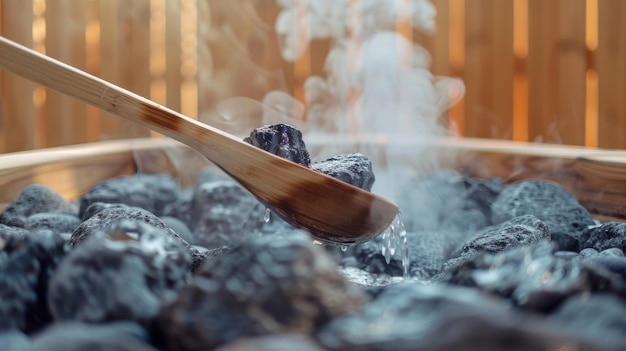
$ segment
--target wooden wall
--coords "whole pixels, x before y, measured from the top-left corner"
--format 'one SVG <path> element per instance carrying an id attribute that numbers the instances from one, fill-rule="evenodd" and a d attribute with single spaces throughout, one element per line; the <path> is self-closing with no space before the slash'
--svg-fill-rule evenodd
<path id="1" fill-rule="evenodd" d="M 466 85 L 466 97 L 446 115 L 462 136 L 626 149 L 626 0 L 431 0 L 438 10 L 436 33 L 427 35 L 415 31 L 405 33 L 429 51 L 433 57 L 432 72 L 437 75 L 461 77 Z M 303 59 L 293 64 L 281 62 L 273 29 L 278 7 L 270 0 L 0 0 L 0 35 L 87 71 L 194 118 L 203 118 L 222 98 L 244 96 L 259 99 L 270 89 L 283 89 L 302 97 L 301 85 L 307 74 L 323 74 L 323 59 L 329 43 L 321 41 L 313 42 Z M 151 135 L 148 131 L 42 88 L 4 72 L 0 72 L 0 153 L 61 145 Z"/>

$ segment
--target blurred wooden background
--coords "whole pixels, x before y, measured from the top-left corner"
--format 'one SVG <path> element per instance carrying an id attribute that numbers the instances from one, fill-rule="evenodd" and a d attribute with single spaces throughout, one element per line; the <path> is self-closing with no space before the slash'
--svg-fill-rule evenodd
<path id="1" fill-rule="evenodd" d="M 462 136 L 626 149 L 626 0 L 431 0 L 438 10 L 436 33 L 428 35 L 399 26 L 398 30 L 427 49 L 434 59 L 430 70 L 435 74 L 462 78 L 466 85 L 466 97 L 446 115 Z M 304 58 L 293 64 L 280 60 L 273 24 L 279 9 L 273 0 L 0 0 L 0 35 L 103 78 L 191 117 L 201 118 L 223 98 L 245 96 L 260 100 L 270 89 L 282 89 L 302 99 L 302 81 L 311 74 L 321 75 L 328 42 L 313 42 Z M 4 72 L 0 72 L 0 153 L 94 141 L 147 136 L 148 131 Z"/>

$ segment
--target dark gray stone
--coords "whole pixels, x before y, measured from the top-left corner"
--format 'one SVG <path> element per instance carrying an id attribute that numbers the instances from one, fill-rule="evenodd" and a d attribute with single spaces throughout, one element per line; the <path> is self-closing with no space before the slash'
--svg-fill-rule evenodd
<path id="1" fill-rule="evenodd" d="M 191 205 L 191 228 L 194 234 L 196 244 L 209 248 L 217 248 L 225 245 L 232 246 L 236 245 L 255 229 L 258 229 L 264 225 L 263 218 L 265 207 L 260 204 L 257 199 L 246 190 L 232 181 L 217 181 L 200 184 L 196 187 Z"/>
<path id="2" fill-rule="evenodd" d="M 195 243 L 194 235 L 190 228 L 182 221 L 176 217 L 168 216 L 162 216 L 161 219 L 165 224 L 166 226 L 170 228 L 180 236 L 184 240 L 190 244 L 190 245 Z"/>
<path id="3" fill-rule="evenodd" d="M 166 205 L 175 201 L 180 191 L 179 186 L 171 176 L 167 174 L 137 174 L 135 175 L 117 178 L 98 184 L 91 189 L 81 199 L 79 216 L 85 219 L 85 212 L 90 205 L 97 202 L 108 203 L 119 203 L 142 208 L 158 216 L 163 215 L 163 211 Z"/>
<path id="4" fill-rule="evenodd" d="M 339 155 L 320 161 L 314 163 L 310 166 L 314 170 L 355 186 L 370 192 L 375 181 L 375 176 L 372 169 L 372 163 L 364 154 L 357 153 Z"/>
<path id="5" fill-rule="evenodd" d="M 91 236 L 97 233 L 108 230 L 109 227 L 123 221 L 127 220 L 142 221 L 158 229 L 163 230 L 170 236 L 184 245 L 189 246 L 181 237 L 170 228 L 166 226 L 164 222 L 158 217 L 150 212 L 140 208 L 123 206 L 124 207 L 113 206 L 100 211 L 81 223 L 73 232 L 69 242 L 72 247 L 76 246 Z"/>
<path id="6" fill-rule="evenodd" d="M 94 215 L 100 212 L 105 209 L 112 208 L 127 208 L 132 207 L 125 204 L 119 203 L 92 202 L 92 203 L 88 205 L 86 209 L 82 212 L 81 221 L 85 221 L 90 218 Z"/>
<path id="7" fill-rule="evenodd" d="M 34 232 L 42 230 L 49 230 L 59 234 L 64 233 L 71 233 L 80 225 L 81 221 L 75 214 L 51 213 L 38 213 L 29 217 L 26 222 L 24 228 Z"/>
<path id="8" fill-rule="evenodd" d="M 276 335 L 272 335 L 253 338 L 243 338 L 228 344 L 218 347 L 215 351 L 291 351 L 326 351 L 322 347 L 317 344 L 314 340 L 309 337 L 300 335 L 286 334 L 278 334 Z"/>
<path id="9" fill-rule="evenodd" d="M 517 247 L 531 244 L 550 238 L 549 230 L 546 224 L 533 215 L 525 215 L 513 218 L 500 224 L 485 228 L 476 236 L 464 244 L 458 252 L 458 256 L 469 257 L 473 256 L 479 253 L 499 253 Z"/>
<path id="10" fill-rule="evenodd" d="M 338 271 L 335 263 L 322 248 L 312 243 L 309 237 L 302 232 L 294 231 L 282 235 L 278 234 L 253 238 L 236 247 L 204 267 L 196 276 L 195 282 L 181 289 L 177 299 L 163 309 L 159 317 L 158 328 L 167 342 L 167 350 L 189 350 L 208 349 L 240 338 L 278 333 L 310 334 L 313 330 L 336 317 L 358 310 L 367 300 L 365 293 L 348 282 Z"/>
<path id="11" fill-rule="evenodd" d="M 65 240 L 56 234 L 48 232 L 37 235 L 16 236 L 0 240 L 0 253 L 4 253 L 4 259 L 0 259 L 0 317 L 0 330 L 13 329 L 19 329 L 27 333 L 34 332 L 50 322 L 51 318 L 46 297 L 46 293 L 50 278 L 59 263 L 66 254 Z"/>
<path id="12" fill-rule="evenodd" d="M 285 124 L 274 124 L 260 127 L 253 130 L 249 137 L 244 138 L 244 141 L 273 154 L 302 165 L 309 168 L 311 164 L 310 156 L 302 139 L 302 133 L 292 126 Z"/>
<path id="13" fill-rule="evenodd" d="M 30 345 L 30 341 L 28 337 L 21 331 L 17 329 L 8 330 L 0 331 L 0 345 L 2 345 L 2 351 L 16 351 L 23 350 Z"/>
<path id="14" fill-rule="evenodd" d="M 476 287 L 488 293 L 509 298 L 516 306 L 537 311 L 549 312 L 570 296 L 586 292 L 610 292 L 618 296 L 626 296 L 626 283 L 619 275 L 612 272 L 602 265 L 591 260 L 580 257 L 558 257 L 552 254 L 556 251 L 554 244 L 544 241 L 532 245 L 520 247 L 496 254 L 482 254 L 475 256 L 469 260 L 462 261 L 456 265 L 448 265 L 444 273 L 437 277 L 438 282 L 465 286 Z"/>
<path id="15" fill-rule="evenodd" d="M 148 344 L 148 334 L 144 328 L 137 324 L 130 322 L 119 322 L 95 325 L 73 321 L 57 322 L 32 338 L 32 343 L 21 351 L 45 351 L 52 350 L 75 351 L 83 351 L 87 350 L 96 351 L 156 351 L 158 350 Z"/>
<path id="16" fill-rule="evenodd" d="M 76 208 L 62 197 L 59 193 L 52 189 L 43 185 L 33 184 L 25 188 L 18 197 L 5 208 L 0 215 L 0 224 L 4 224 L 8 226 L 19 227 L 24 227 L 29 217 L 34 214 L 47 212 L 76 214 Z"/>
<path id="17" fill-rule="evenodd" d="M 573 333 L 584 336 L 592 340 L 599 340 L 617 346 L 622 346 L 626 345 L 626 304 L 624 300 L 612 295 L 606 294 L 585 294 L 572 297 L 566 301 L 548 318 L 557 322 Z"/>
<path id="18" fill-rule="evenodd" d="M 353 314 L 335 319 L 323 327 L 317 334 L 317 338 L 322 345 L 331 350 L 417 350 L 420 344 L 438 322 L 446 318 L 468 312 L 480 314 L 508 315 L 506 305 L 495 299 L 491 299 L 475 290 L 471 289 L 451 286 L 424 285 L 414 282 L 389 285 L 376 299 L 359 311 Z"/>
<path id="19" fill-rule="evenodd" d="M 16 227 L 8 226 L 0 223 L 0 240 L 5 242 L 11 239 L 20 239 L 30 234 L 30 231 L 27 230 L 20 227 Z M 0 252 L 3 248 L 0 248 Z"/>
<path id="20" fill-rule="evenodd" d="M 445 241 L 445 236 L 438 232 L 434 231 L 425 231 L 416 233 L 412 232 L 407 233 L 407 242 L 409 257 L 409 273 L 411 277 L 426 280 L 431 278 L 441 271 L 442 267 L 448 256 L 448 245 Z M 353 255 L 356 260 L 357 267 L 370 273 L 379 274 L 384 274 L 392 276 L 403 276 L 403 269 L 400 255 L 397 254 L 392 257 L 389 264 L 387 264 L 381 250 L 382 245 L 382 241 L 379 236 L 378 238 L 355 246 Z"/>
<path id="21" fill-rule="evenodd" d="M 522 215 L 533 215 L 546 223 L 551 233 L 559 234 L 552 237 L 552 241 L 556 243 L 561 250 L 572 250 L 571 238 L 562 235 L 568 234 L 577 240 L 588 227 L 596 224 L 586 209 L 582 207 L 571 193 L 556 183 L 536 180 L 526 180 L 511 184 L 503 190 L 493 204 L 492 209 L 492 214 L 494 225 Z"/>
<path id="22" fill-rule="evenodd" d="M 612 248 L 616 248 L 623 251 L 626 250 L 626 223 L 618 222 L 606 222 L 599 226 L 594 226 L 584 231 L 581 240 L 581 249 L 588 248 L 592 248 L 598 251 L 601 251 Z"/>
<path id="23" fill-rule="evenodd" d="M 51 311 L 55 318 L 77 320 L 93 323 L 122 320 L 129 320 L 148 325 L 157 314 L 163 301 L 174 298 L 177 289 L 188 282 L 191 258 L 187 248 L 163 230 L 140 221 L 125 220 L 114 224 L 91 237 L 71 251 L 58 267 L 51 280 L 48 292 L 48 299 Z"/>

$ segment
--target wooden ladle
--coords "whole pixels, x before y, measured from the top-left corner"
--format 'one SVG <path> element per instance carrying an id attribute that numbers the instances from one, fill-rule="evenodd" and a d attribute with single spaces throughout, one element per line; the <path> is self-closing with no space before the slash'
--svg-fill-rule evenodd
<path id="1" fill-rule="evenodd" d="M 317 172 L 257 148 L 227 133 L 199 122 L 94 76 L 17 44 L 0 36 L 0 68 L 7 71 L 126 119 L 182 142 L 201 153 L 235 179 L 278 215 L 296 227 L 308 229 L 313 236 L 323 242 L 345 245 L 367 241 L 385 230 L 398 213 L 397 205 L 371 193 Z"/>

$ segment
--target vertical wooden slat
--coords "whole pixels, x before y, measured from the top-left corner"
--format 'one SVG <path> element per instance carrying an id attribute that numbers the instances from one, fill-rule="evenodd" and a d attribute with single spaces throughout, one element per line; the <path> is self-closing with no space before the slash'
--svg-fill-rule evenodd
<path id="1" fill-rule="evenodd" d="M 5 130 L 4 126 L 5 114 L 4 108 L 5 104 L 4 83 L 4 72 L 0 69 L 0 153 L 4 153 L 5 139 Z M 4 0 L 0 0 L 0 35 L 4 35 L 3 32 L 3 15 L 4 17 L 3 4 Z"/>
<path id="2" fill-rule="evenodd" d="M 180 112 L 181 104 L 181 97 L 179 93 L 182 81 L 180 66 L 181 66 L 181 48 L 180 44 L 181 38 L 181 23 L 180 2 L 173 0 L 166 1 L 166 36 L 165 40 L 166 52 L 166 71 L 165 75 L 167 90 L 166 105 L 170 108 Z"/>
<path id="3" fill-rule="evenodd" d="M 89 1 L 87 5 L 87 12 L 85 33 L 86 45 L 86 58 L 85 67 L 87 72 L 94 75 L 99 75 L 100 57 L 100 33 L 99 10 L 99 5 L 98 1 Z M 88 142 L 95 142 L 100 140 L 101 121 L 102 111 L 92 106 L 86 106 L 87 130 L 86 137 Z"/>
<path id="4" fill-rule="evenodd" d="M 585 28 L 586 18 L 586 5 L 585 0 L 560 0 L 559 41 L 558 61 L 559 67 L 559 77 L 558 86 L 559 92 L 558 131 L 562 138 L 562 142 L 569 145 L 585 145 L 586 85 L 587 63 L 586 38 Z"/>
<path id="5" fill-rule="evenodd" d="M 434 75 L 447 76 L 451 76 L 449 58 L 449 26 L 450 4 L 449 0 L 431 0 L 437 11 L 435 19 L 435 31 L 432 33 L 424 33 L 415 28 L 413 31 L 414 42 L 424 47 L 431 56 L 432 60 L 430 70 Z"/>
<path id="6" fill-rule="evenodd" d="M 599 0 L 598 5 L 599 26 L 598 37 L 598 47 L 596 55 L 596 61 L 598 76 L 598 142 L 600 147 L 626 149 L 626 22 L 626 1 L 620 0 Z"/>
<path id="7" fill-rule="evenodd" d="M 585 78 L 586 72 L 585 23 L 585 0 L 563 0 L 555 1 L 529 0 L 529 53 L 528 60 L 529 82 L 529 139 L 545 142 L 584 145 Z"/>
<path id="8" fill-rule="evenodd" d="M 555 126 L 558 107 L 558 93 L 556 89 L 558 80 L 557 62 L 554 48 L 558 37 L 558 25 L 555 23 L 558 17 L 558 1 L 529 0 L 529 28 L 528 83 L 529 119 L 528 123 L 529 141 L 557 142 L 558 138 L 552 133 L 548 133 L 550 128 Z"/>
<path id="9" fill-rule="evenodd" d="M 86 70 L 86 43 L 85 38 L 86 14 L 86 2 L 79 0 L 48 0 L 46 4 L 46 54 L 63 62 L 82 70 Z M 55 146 L 87 142 L 87 124 L 86 107 L 83 103 L 53 91 L 48 91 L 46 95 L 46 138 L 48 146 Z"/>
<path id="10" fill-rule="evenodd" d="M 513 2 L 497 0 L 479 0 L 466 7 L 465 20 L 466 24 L 465 61 L 465 83 L 473 89 L 467 89 L 465 100 L 465 135 L 471 137 L 498 138 L 510 139 L 512 134 L 513 96 L 514 55 L 513 50 Z"/>
<path id="11" fill-rule="evenodd" d="M 6 73 L 3 75 L 4 97 L 3 130 L 5 134 L 4 152 L 11 152 L 35 148 L 36 113 L 33 102 L 34 84 L 21 78 Z M 27 47 L 32 47 L 32 37 L 33 5 L 31 0 L 6 0 L 2 2 L 3 10 L 3 36 Z"/>
<path id="12" fill-rule="evenodd" d="M 149 96 L 149 53 L 147 49 L 149 44 L 149 2 L 145 0 L 139 0 L 130 2 L 118 0 L 100 1 L 101 46 L 100 47 L 101 63 L 100 72 L 102 78 L 143 96 Z M 123 120 L 118 117 L 106 114 L 101 121 L 102 129 L 101 135 L 103 139 L 116 139 L 145 136 L 149 135 L 148 130 L 128 121 Z"/>
<path id="13" fill-rule="evenodd" d="M 465 53 L 465 22 L 466 0 L 449 0 L 449 29 L 448 36 L 450 72 L 452 76 L 464 77 Z M 451 130 L 451 134 L 461 136 L 465 135 L 465 119 L 464 112 L 465 100 L 461 100 L 458 104 L 451 108 L 448 113 L 448 122 Z"/>
<path id="14" fill-rule="evenodd" d="M 119 27 L 117 22 L 118 0 L 110 0 L 108 1 L 99 1 L 100 42 L 100 62 L 99 73 L 100 77 L 115 84 L 120 84 L 118 62 L 120 56 L 117 43 L 119 35 Z M 100 139 L 105 140 L 114 139 L 116 134 L 122 127 L 126 123 L 117 117 L 107 113 L 103 113 L 101 122 Z"/>

